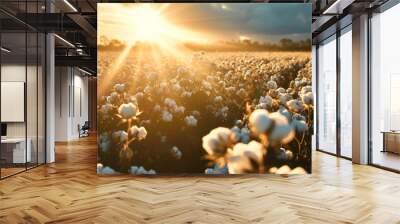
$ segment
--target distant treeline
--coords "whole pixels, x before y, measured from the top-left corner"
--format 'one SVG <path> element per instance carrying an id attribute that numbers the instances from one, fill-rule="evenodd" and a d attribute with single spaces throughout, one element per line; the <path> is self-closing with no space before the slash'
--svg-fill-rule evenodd
<path id="1" fill-rule="evenodd" d="M 196 51 L 261 51 L 311 51 L 311 40 L 309 39 L 297 41 L 293 41 L 292 39 L 284 38 L 277 43 L 261 42 L 251 40 L 231 41 L 220 41 L 212 43 L 203 44 L 199 43 L 184 43 L 184 46 L 189 49 Z M 98 46 L 98 50 L 104 50 L 119 51 L 125 48 L 126 43 L 115 39 L 109 40 L 105 37 L 101 37 Z M 139 46 L 148 45 L 147 43 L 136 43 L 137 47 Z"/>
<path id="2" fill-rule="evenodd" d="M 285 38 L 279 41 L 279 43 L 275 43 L 261 42 L 249 40 L 235 41 L 222 41 L 209 44 L 187 43 L 184 45 L 188 48 L 193 50 L 212 51 L 311 51 L 311 40 L 309 39 L 305 40 L 295 41 Z"/>

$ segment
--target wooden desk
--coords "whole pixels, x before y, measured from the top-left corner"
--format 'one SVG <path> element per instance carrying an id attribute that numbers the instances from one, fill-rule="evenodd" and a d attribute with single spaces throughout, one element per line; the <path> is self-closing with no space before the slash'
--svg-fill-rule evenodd
<path id="1" fill-rule="evenodd" d="M 400 131 L 384 131 L 380 133 L 384 134 L 383 135 L 383 148 L 382 152 L 390 152 L 398 154 L 400 154 Z"/>

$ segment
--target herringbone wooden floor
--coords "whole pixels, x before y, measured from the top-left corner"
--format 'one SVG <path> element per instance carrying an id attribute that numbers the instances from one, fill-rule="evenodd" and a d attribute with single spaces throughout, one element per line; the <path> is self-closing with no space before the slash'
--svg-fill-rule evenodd
<path id="1" fill-rule="evenodd" d="M 259 176 L 211 177 L 158 177 L 152 178 L 127 176 L 101 177 L 96 175 L 96 144 L 94 138 L 86 138 L 85 140 L 57 145 L 57 163 L 40 167 L 22 174 L 0 181 L 0 223 L 172 223 L 375 223 L 400 223 L 400 175 L 368 166 L 351 165 L 351 162 L 318 152 L 314 153 L 313 175 L 284 177 L 271 175 Z"/>

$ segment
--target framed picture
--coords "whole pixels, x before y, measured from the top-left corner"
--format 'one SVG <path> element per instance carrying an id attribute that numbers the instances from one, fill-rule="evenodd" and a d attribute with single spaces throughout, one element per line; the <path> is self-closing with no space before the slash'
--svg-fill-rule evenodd
<path id="1" fill-rule="evenodd" d="M 313 123 L 313 98 L 311 78 L 311 4 L 278 3 L 99 3 L 98 11 L 98 174 L 130 173 L 135 175 L 152 174 L 233 174 L 256 173 L 297 174 L 311 173 L 311 139 Z"/>

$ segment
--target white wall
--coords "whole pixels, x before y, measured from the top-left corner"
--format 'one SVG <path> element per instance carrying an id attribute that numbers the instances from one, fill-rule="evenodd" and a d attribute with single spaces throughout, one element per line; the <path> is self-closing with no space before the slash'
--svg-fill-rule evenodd
<path id="1" fill-rule="evenodd" d="M 75 68 L 69 67 L 56 67 L 56 76 L 55 107 L 55 141 L 68 141 L 76 139 L 79 137 L 78 129 L 78 125 L 83 125 L 85 121 L 88 121 L 88 78 L 84 76 L 80 71 Z"/>

